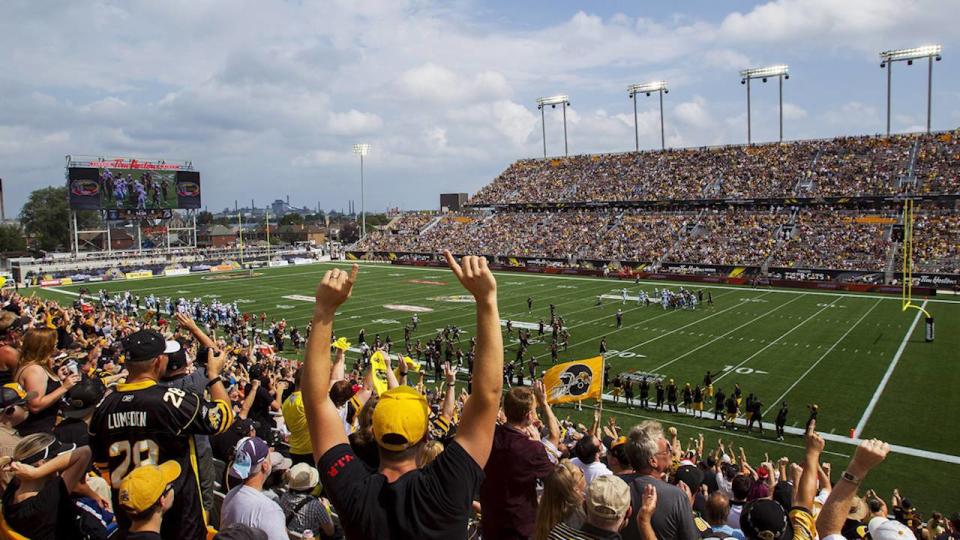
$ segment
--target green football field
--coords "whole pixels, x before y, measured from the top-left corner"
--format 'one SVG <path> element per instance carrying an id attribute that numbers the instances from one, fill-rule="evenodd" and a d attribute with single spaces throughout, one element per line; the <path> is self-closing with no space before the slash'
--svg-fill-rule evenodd
<path id="1" fill-rule="evenodd" d="M 712 292 L 714 305 L 690 310 L 669 310 L 618 299 L 624 286 L 630 296 L 666 286 L 676 291 L 680 284 L 527 274 L 498 272 L 501 319 L 533 329 L 533 350 L 543 370 L 550 366 L 549 331 L 543 344 L 536 340 L 536 322 L 549 319 L 549 304 L 553 302 L 571 333 L 569 350 L 560 354 L 560 362 L 596 356 L 601 338 L 606 337 L 611 374 L 633 371 L 655 374 L 693 385 L 709 370 L 715 374 L 714 385 L 729 394 L 735 382 L 762 399 L 767 429 L 763 437 L 744 434 L 744 429 L 722 430 L 714 420 L 604 404 L 605 415 L 615 415 L 623 427 L 649 417 L 677 427 L 683 440 L 703 432 L 711 448 L 719 437 L 746 448 L 752 462 L 759 462 L 764 454 L 800 459 L 803 441 L 799 435 L 788 433 L 785 441 L 774 441 L 771 424 L 781 400 L 787 400 L 791 411 L 788 426 L 803 428 L 808 403 L 820 404 L 818 428 L 828 439 L 826 457 L 837 476 L 852 455 L 850 430 L 897 445 L 894 453 L 866 482 L 887 498 L 895 486 L 927 515 L 932 510 L 951 512 L 960 509 L 960 499 L 948 478 L 960 478 L 960 371 L 956 368 L 960 347 L 960 302 L 953 297 L 932 298 L 923 305 L 936 318 L 937 336 L 933 343 L 924 342 L 924 321 L 917 310 L 901 311 L 901 298 L 894 296 L 688 284 L 683 286 Z M 351 300 L 340 308 L 334 332 L 354 342 L 362 327 L 370 340 L 378 333 L 402 347 L 403 327 L 418 309 L 421 323 L 413 338 L 426 339 L 448 324 L 460 326 L 467 341 L 475 332 L 474 312 L 466 293 L 448 270 L 364 264 Z M 255 276 L 226 279 L 212 274 L 86 285 L 92 290 L 131 291 L 137 294 L 236 301 L 244 311 L 260 313 L 303 329 L 311 318 L 313 288 L 330 264 L 257 270 Z M 68 302 L 79 285 L 38 293 Z M 570 416 L 587 422 L 593 413 L 560 406 L 558 416 Z M 505 335 L 506 361 L 515 359 L 516 329 L 512 337 Z M 624 310 L 624 327 L 616 329 L 614 314 L 618 308 Z M 534 298 L 533 312 L 527 312 L 527 296 Z M 608 295 L 598 307 L 596 297 Z"/>

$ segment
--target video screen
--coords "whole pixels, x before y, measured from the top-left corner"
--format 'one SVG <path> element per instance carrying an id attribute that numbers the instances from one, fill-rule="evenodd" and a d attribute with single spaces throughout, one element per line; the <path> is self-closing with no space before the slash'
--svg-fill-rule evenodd
<path id="1" fill-rule="evenodd" d="M 179 171 L 107 168 L 71 168 L 69 172 L 69 187 L 70 207 L 77 209 L 131 210 L 156 210 L 201 208 L 200 198 L 201 194 L 199 173 L 195 171 Z"/>

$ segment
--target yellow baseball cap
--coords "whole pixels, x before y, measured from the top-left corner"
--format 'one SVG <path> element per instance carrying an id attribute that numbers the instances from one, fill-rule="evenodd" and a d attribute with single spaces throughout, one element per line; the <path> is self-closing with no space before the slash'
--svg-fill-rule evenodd
<path id="1" fill-rule="evenodd" d="M 181 466 L 175 461 L 170 460 L 158 465 L 145 465 L 137 468 L 124 477 L 120 484 L 118 497 L 121 506 L 130 513 L 137 514 L 143 513 L 155 504 L 164 494 L 168 486 L 181 475 Z"/>
<path id="2" fill-rule="evenodd" d="M 373 417 L 373 433 L 378 444 L 386 450 L 395 451 L 402 451 L 420 442 L 426 434 L 428 427 L 428 406 L 425 397 L 412 387 L 403 385 L 390 389 L 382 394 L 374 410 Z"/>

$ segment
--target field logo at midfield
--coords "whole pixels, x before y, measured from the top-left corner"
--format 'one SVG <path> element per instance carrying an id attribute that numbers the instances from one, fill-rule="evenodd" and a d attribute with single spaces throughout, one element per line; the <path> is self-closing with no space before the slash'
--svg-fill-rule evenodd
<path id="1" fill-rule="evenodd" d="M 409 283 L 426 285 L 443 286 L 447 285 L 447 282 L 443 281 L 428 280 L 418 279 L 411 279 L 406 281 Z"/>
<path id="2" fill-rule="evenodd" d="M 294 295 L 288 295 L 282 296 L 283 299 L 294 300 L 298 301 L 311 302 L 311 303 L 315 301 L 315 297 L 309 296 L 296 294 Z"/>
<path id="3" fill-rule="evenodd" d="M 442 296 L 431 297 L 427 299 L 430 300 L 439 302 L 460 303 L 475 303 L 475 300 L 472 295 L 444 295 Z"/>
<path id="4" fill-rule="evenodd" d="M 395 304 L 387 304 L 382 306 L 387 309 L 398 311 L 418 313 L 423 313 L 435 311 L 432 308 L 420 306 L 411 305 Z"/>

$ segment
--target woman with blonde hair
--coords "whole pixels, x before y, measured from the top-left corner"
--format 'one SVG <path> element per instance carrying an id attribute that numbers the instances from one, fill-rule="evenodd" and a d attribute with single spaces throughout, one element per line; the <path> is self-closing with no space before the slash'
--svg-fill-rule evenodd
<path id="1" fill-rule="evenodd" d="M 6 467 L 15 475 L 2 496 L 3 516 L 7 525 L 15 531 L 36 540 L 67 538 L 82 538 L 85 530 L 81 512 L 69 495 L 81 482 L 91 458 L 90 448 L 61 445 L 51 433 L 38 433 L 23 438 L 14 449 L 13 462 Z M 105 536 L 106 532 L 100 524 L 100 532 Z"/>
<path id="2" fill-rule="evenodd" d="M 543 479 L 544 489 L 537 510 L 534 536 L 535 540 L 547 540 L 550 532 L 558 523 L 563 523 L 577 530 L 585 522 L 585 515 L 583 509 L 584 495 L 586 487 L 584 476 L 580 468 L 567 459 L 563 459 L 559 462 L 554 471 Z"/>
<path id="3" fill-rule="evenodd" d="M 431 440 L 426 443 L 421 450 L 417 458 L 417 467 L 422 468 L 426 466 L 438 457 L 443 452 L 444 448 L 441 442 L 435 440 Z"/>
<path id="4" fill-rule="evenodd" d="M 57 331 L 51 328 L 38 328 L 27 331 L 22 341 L 19 364 L 15 379 L 30 396 L 26 405 L 31 415 L 17 428 L 22 436 L 37 433 L 51 433 L 56 423 L 62 397 L 81 380 L 78 371 L 73 371 L 66 365 L 60 367 L 58 371 L 54 371 L 55 362 L 53 355 L 57 341 Z"/>

